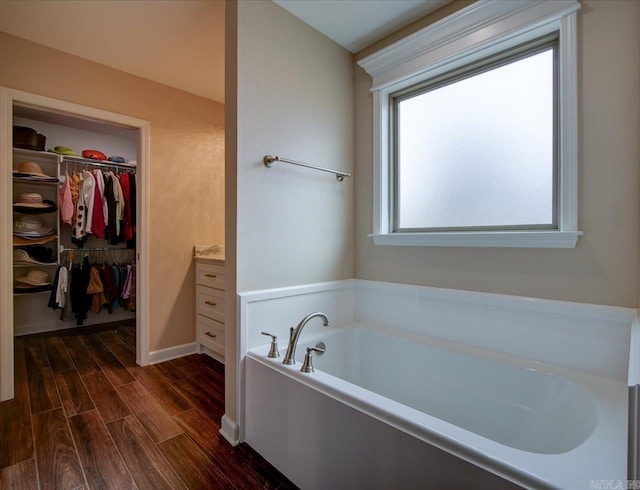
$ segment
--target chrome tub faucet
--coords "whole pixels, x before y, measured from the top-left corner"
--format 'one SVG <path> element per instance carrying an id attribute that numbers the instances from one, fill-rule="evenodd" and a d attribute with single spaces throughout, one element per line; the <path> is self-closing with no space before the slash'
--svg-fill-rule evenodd
<path id="1" fill-rule="evenodd" d="M 284 359 L 282 364 L 291 365 L 295 364 L 295 352 L 299 336 L 306 323 L 315 317 L 319 317 L 323 319 L 324 326 L 330 326 L 330 322 L 325 314 L 320 312 L 315 312 L 303 318 L 295 328 L 291 327 L 290 330 L 290 336 L 289 341 Z"/>

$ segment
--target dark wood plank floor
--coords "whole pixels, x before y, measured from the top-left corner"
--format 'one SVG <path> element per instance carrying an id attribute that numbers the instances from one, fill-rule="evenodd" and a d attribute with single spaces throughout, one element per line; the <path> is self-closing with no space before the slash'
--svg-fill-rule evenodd
<path id="1" fill-rule="evenodd" d="M 219 434 L 219 423 L 224 411 L 224 365 L 204 355 L 193 355 L 151 366 L 140 367 L 135 364 L 135 327 L 122 322 L 98 327 L 87 327 L 15 338 L 15 399 L 0 403 L 0 489 L 194 489 L 293 489 L 297 488 L 245 443 L 233 449 Z"/>

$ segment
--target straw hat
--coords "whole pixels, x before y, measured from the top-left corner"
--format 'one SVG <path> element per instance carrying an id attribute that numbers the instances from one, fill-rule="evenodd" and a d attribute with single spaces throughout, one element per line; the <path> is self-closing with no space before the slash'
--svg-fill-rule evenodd
<path id="1" fill-rule="evenodd" d="M 13 246 L 24 246 L 43 245 L 48 243 L 56 239 L 56 235 L 52 233 L 38 237 L 25 237 L 17 235 L 14 232 L 13 239 Z"/>
<path id="2" fill-rule="evenodd" d="M 56 206 L 54 202 L 49 200 L 43 200 L 42 194 L 29 192 L 20 194 L 19 201 L 13 204 L 15 211 L 26 212 L 56 211 Z"/>
<path id="3" fill-rule="evenodd" d="M 54 178 L 43 173 L 41 168 L 39 164 L 35 162 L 31 162 L 27 161 L 28 162 L 20 162 L 18 165 L 18 172 L 20 173 L 27 174 L 33 176 L 49 178 Z"/>
<path id="4" fill-rule="evenodd" d="M 52 284 L 48 280 L 48 276 L 47 272 L 39 270 L 30 270 L 26 276 L 22 277 L 16 279 L 17 282 L 26 284 L 34 286 L 42 286 Z"/>

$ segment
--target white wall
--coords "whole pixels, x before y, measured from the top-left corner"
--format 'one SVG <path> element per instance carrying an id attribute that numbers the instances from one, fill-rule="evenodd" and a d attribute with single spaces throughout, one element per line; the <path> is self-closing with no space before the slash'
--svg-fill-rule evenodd
<path id="1" fill-rule="evenodd" d="M 350 53 L 270 1 L 227 2 L 226 91 L 227 121 L 226 132 L 227 180 L 226 227 L 227 275 L 232 278 L 227 285 L 226 336 L 226 416 L 236 421 L 237 369 L 235 356 L 237 336 L 235 303 L 237 292 L 349 278 L 354 276 L 354 209 L 353 178 L 338 183 L 331 174 L 280 163 L 268 170 L 261 161 L 266 153 L 336 169 L 352 172 L 354 156 L 353 57 Z"/>
<path id="2" fill-rule="evenodd" d="M 265 153 L 351 172 L 353 164 L 353 67 L 351 54 L 273 3 L 265 1 L 243 1 L 238 3 L 238 52 L 237 233 L 237 289 L 243 291 L 353 277 L 353 178 L 339 183 L 329 174 L 280 163 L 268 170 L 261 162 Z"/>
<path id="3" fill-rule="evenodd" d="M 358 67 L 356 76 L 356 278 L 546 298 L 561 300 L 631 307 L 638 307 L 638 284 L 640 233 L 640 147 L 638 143 L 640 132 L 640 1 L 584 1 L 578 16 L 579 72 L 579 229 L 585 231 L 575 249 L 568 250 L 412 247 L 375 246 L 367 234 L 372 233 L 372 125 L 371 78 Z"/>

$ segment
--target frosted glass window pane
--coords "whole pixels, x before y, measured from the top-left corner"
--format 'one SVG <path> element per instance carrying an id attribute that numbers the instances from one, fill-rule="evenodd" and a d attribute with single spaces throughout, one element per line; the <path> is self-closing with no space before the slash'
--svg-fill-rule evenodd
<path id="1" fill-rule="evenodd" d="M 400 101 L 397 106 L 397 158 L 396 181 L 397 229 L 430 228 L 510 227 L 525 225 L 551 226 L 554 222 L 554 113 L 553 50 L 549 49 L 528 57 Z"/>

